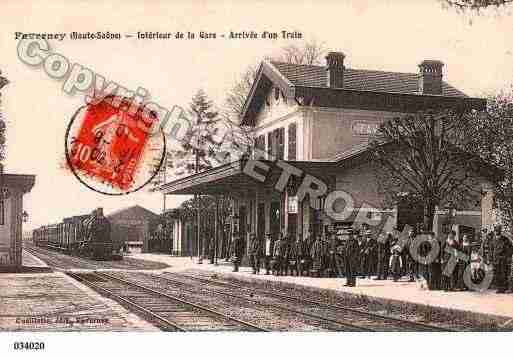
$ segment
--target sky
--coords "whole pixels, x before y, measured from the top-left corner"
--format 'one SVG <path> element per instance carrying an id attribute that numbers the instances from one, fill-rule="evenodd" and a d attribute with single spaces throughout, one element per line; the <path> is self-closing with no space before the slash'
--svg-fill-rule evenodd
<path id="1" fill-rule="evenodd" d="M 139 31 L 228 33 L 232 31 L 297 31 L 303 33 L 303 39 L 322 41 L 327 49 L 346 53 L 346 66 L 353 68 L 408 72 L 417 72 L 419 63 L 426 58 L 444 61 L 444 79 L 470 96 L 485 96 L 510 87 L 513 76 L 513 10 L 510 6 L 500 12 L 490 11 L 480 15 L 462 14 L 442 6 L 438 0 L 354 1 L 333 0 L 301 1 L 296 0 L 254 1 L 128 1 L 45 1 L 3 0 L 0 27 L 0 71 L 12 82 L 2 90 L 2 112 L 8 122 L 6 173 L 36 174 L 36 185 L 24 199 L 24 208 L 29 214 L 28 228 L 61 221 L 64 216 L 88 213 L 94 208 L 103 207 L 106 213 L 137 204 L 159 213 L 162 208 L 162 196 L 144 189 L 133 194 L 115 197 L 102 195 L 86 188 L 68 171 L 63 169 L 65 132 L 71 116 L 85 102 L 82 94 L 68 95 L 62 91 L 62 81 L 53 80 L 40 68 L 29 67 L 17 58 L 15 32 L 35 32 L 39 33 L 105 31 L 135 34 Z M 225 38 L 184 40 L 139 40 L 134 37 L 120 40 L 79 40 L 49 41 L 53 50 L 111 80 L 133 90 L 140 86 L 148 90 L 152 100 L 167 108 L 177 105 L 185 107 L 198 89 L 203 89 L 217 104 L 222 105 L 226 93 L 246 67 L 290 44 L 301 45 L 301 40 L 268 39 L 242 40 Z M 176 206 L 188 197 L 167 196 L 167 208 Z"/>

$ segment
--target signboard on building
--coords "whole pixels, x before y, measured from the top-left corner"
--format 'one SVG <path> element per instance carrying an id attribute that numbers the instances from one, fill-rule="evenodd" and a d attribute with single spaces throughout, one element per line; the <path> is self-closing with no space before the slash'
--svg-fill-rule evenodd
<path id="1" fill-rule="evenodd" d="M 297 214 L 298 210 L 298 200 L 297 196 L 289 196 L 288 199 L 288 213 L 291 214 Z"/>
<path id="2" fill-rule="evenodd" d="M 379 124 L 374 122 L 367 122 L 357 121 L 352 124 L 352 130 L 353 134 L 361 136 L 372 136 L 376 134 L 377 133 Z"/>
<path id="3" fill-rule="evenodd" d="M 327 226 L 326 228 L 329 233 L 335 233 L 342 229 L 352 228 L 353 222 L 341 221 L 336 221 L 338 222 L 334 222 Z"/>

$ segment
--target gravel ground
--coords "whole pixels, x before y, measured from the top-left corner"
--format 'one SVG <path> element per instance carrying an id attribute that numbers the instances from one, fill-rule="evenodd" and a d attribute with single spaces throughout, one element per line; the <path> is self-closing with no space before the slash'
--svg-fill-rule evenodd
<path id="1" fill-rule="evenodd" d="M 0 331 L 42 331 L 46 332 L 51 331 L 155 331 L 155 328 L 123 308 L 113 301 L 104 298 L 87 288 L 60 273 L 49 273 L 45 274 L 0 274 Z"/>
<path id="2" fill-rule="evenodd" d="M 323 301 L 308 302 L 312 297 L 302 297 L 295 294 L 290 298 L 284 298 L 283 295 L 288 295 L 288 293 L 273 291 L 267 291 L 268 293 L 260 293 L 256 290 L 254 285 L 235 288 L 229 283 L 225 281 L 220 281 L 216 279 L 201 277 L 211 281 L 207 283 L 197 279 L 191 278 L 178 274 L 165 273 L 163 276 L 181 282 L 185 282 L 189 287 L 202 286 L 208 286 L 209 289 L 220 291 L 229 295 L 234 293 L 250 300 L 253 299 L 261 303 L 274 307 L 280 307 L 294 311 L 299 311 L 333 320 L 350 323 L 372 331 L 431 331 L 431 329 L 415 323 L 399 321 L 389 318 L 377 317 L 373 314 L 357 312 L 350 310 L 344 310 L 339 303 L 337 308 L 327 305 L 321 305 L 318 303 L 327 303 Z"/>
<path id="3" fill-rule="evenodd" d="M 277 308 L 269 301 L 258 304 L 250 298 L 246 299 L 236 298 L 224 295 L 212 293 L 208 288 L 199 286 L 185 286 L 175 285 L 163 279 L 160 280 L 143 273 L 127 273 L 117 272 L 112 275 L 131 281 L 138 281 L 149 287 L 208 308 L 253 324 L 271 331 L 339 331 L 348 329 L 342 325 Z M 183 289 L 192 289 L 190 291 Z"/>
<path id="4" fill-rule="evenodd" d="M 508 322 L 509 318 L 494 316 L 427 306 L 390 300 L 378 299 L 366 296 L 356 295 L 294 284 L 267 281 L 263 279 L 248 279 L 227 274 L 220 274 L 209 271 L 195 270 L 189 270 L 184 273 L 207 278 L 213 277 L 218 280 L 238 285 L 247 286 L 293 296 L 306 298 L 331 304 L 336 304 L 375 313 L 448 328 L 460 331 L 495 331 L 500 330 L 513 331 L 512 323 L 501 328 L 502 324 Z"/>

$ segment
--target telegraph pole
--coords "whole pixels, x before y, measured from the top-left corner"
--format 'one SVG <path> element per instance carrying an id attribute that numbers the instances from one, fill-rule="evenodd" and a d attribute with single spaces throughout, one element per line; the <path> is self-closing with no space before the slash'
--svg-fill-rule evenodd
<path id="1" fill-rule="evenodd" d="M 219 197 L 217 194 L 215 197 L 216 206 L 215 213 L 214 232 L 215 230 L 214 239 L 214 265 L 218 266 L 218 249 L 219 229 Z"/>
<path id="2" fill-rule="evenodd" d="M 6 77 L 1 76 L 1 70 L 0 72 L 0 146 L 3 146 L 5 143 L 5 136 L 6 126 L 5 122 L 3 118 L 1 104 L 1 92 L 2 88 L 6 86 L 9 82 Z M 3 176 L 4 175 L 3 156 L 4 154 L 2 149 L 0 149 L 0 187 L 1 197 L 0 199 L 3 203 L 4 199 L 4 194 L 3 183 L 4 185 Z"/>
<path id="3" fill-rule="evenodd" d="M 198 260 L 198 264 L 202 264 L 202 259 L 200 245 L 201 238 L 200 233 L 200 199 L 199 195 L 195 194 L 196 204 L 196 215 L 197 229 L 196 233 L 197 237 L 197 248 Z M 199 137 L 197 140 L 197 146 L 195 150 L 194 148 L 195 158 L 195 174 L 198 174 L 199 170 L 199 153 L 198 149 L 199 143 Z"/>
<path id="4" fill-rule="evenodd" d="M 165 150 L 164 157 L 163 182 L 164 184 L 167 183 L 167 178 L 166 173 L 167 175 L 167 164 L 168 166 L 167 159 L 167 150 Z M 165 215 L 166 209 L 166 194 L 167 193 L 163 192 L 163 212 L 162 210 L 163 215 Z"/>

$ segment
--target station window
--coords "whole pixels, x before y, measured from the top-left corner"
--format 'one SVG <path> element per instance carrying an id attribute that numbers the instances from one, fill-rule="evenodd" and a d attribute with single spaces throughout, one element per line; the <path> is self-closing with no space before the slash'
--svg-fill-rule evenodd
<path id="1" fill-rule="evenodd" d="M 271 132 L 270 131 L 267 135 L 267 151 L 266 151 L 268 155 L 273 156 L 273 142 L 274 144 L 273 137 L 273 133 Z"/>
<path id="2" fill-rule="evenodd" d="M 296 133 L 296 129 L 297 127 L 295 123 L 293 123 L 289 125 L 288 130 L 288 160 L 296 160 Z"/>
<path id="3" fill-rule="evenodd" d="M 282 127 L 280 128 L 279 128 L 274 131 L 275 132 L 276 140 L 275 138 L 276 143 L 276 147 L 274 155 L 279 159 L 284 159 L 284 128 Z"/>
<path id="4" fill-rule="evenodd" d="M 5 223 L 5 202 L 3 194 L 0 199 L 0 225 L 4 225 Z"/>

